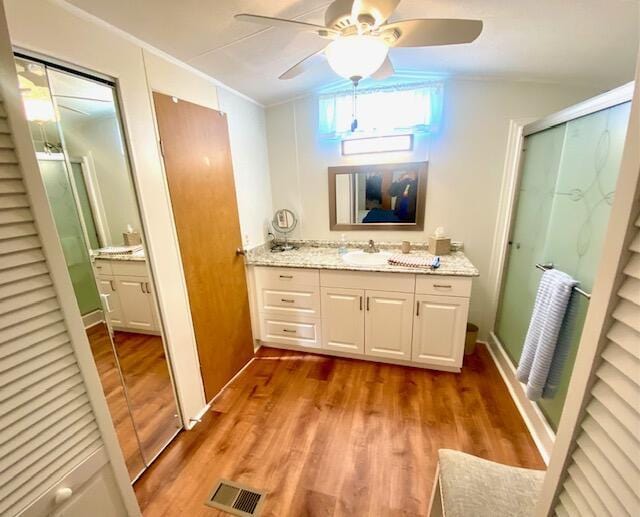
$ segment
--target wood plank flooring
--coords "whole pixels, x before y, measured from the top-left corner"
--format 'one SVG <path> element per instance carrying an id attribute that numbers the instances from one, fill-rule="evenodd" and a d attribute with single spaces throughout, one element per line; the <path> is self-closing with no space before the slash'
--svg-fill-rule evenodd
<path id="1" fill-rule="evenodd" d="M 466 358 L 462 374 L 441 372 L 262 348 L 254 361 L 215 402 L 200 424 L 191 431 L 181 433 L 134 486 L 144 516 L 210 516 L 227 515 L 202 504 L 220 477 L 268 491 L 262 516 L 426 516 L 439 448 L 453 448 L 507 464 L 535 468 L 545 467 L 486 349 L 479 344 L 474 355 Z"/>

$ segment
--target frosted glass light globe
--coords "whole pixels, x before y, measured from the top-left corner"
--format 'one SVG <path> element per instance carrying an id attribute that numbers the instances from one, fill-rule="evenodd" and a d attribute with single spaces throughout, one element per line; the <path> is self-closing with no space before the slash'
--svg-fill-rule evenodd
<path id="1" fill-rule="evenodd" d="M 361 79 L 369 76 L 378 70 L 383 63 L 388 53 L 388 46 L 380 39 L 376 37 L 364 35 L 354 35 L 352 36 L 340 37 L 329 44 L 325 51 L 329 64 L 336 73 L 341 76 L 349 79 L 356 78 Z"/>

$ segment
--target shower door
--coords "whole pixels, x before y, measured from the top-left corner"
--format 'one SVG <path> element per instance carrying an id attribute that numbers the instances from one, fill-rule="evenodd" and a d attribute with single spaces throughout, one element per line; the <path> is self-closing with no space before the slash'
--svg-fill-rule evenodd
<path id="1" fill-rule="evenodd" d="M 631 105 L 627 102 L 565 123 L 525 137 L 523 151 L 520 183 L 495 329 L 495 333 L 514 365 L 518 365 L 533 308 L 541 272 L 535 265 L 550 265 L 569 274 L 579 282 L 582 290 L 590 294 L 597 269 L 614 194 Z M 574 293 L 569 308 L 572 316 L 566 331 L 570 345 L 559 388 L 553 398 L 540 400 L 538 405 L 555 430 L 559 421 L 589 301 L 586 296 Z"/>

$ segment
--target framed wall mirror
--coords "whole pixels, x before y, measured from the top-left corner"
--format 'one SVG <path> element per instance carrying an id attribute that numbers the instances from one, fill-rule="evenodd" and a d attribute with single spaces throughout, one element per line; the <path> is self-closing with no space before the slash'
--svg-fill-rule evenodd
<path id="1" fill-rule="evenodd" d="M 330 230 L 388 230 L 419 231 L 423 230 L 426 199 L 427 176 L 428 162 L 410 162 L 406 163 L 360 165 L 328 167 Z"/>

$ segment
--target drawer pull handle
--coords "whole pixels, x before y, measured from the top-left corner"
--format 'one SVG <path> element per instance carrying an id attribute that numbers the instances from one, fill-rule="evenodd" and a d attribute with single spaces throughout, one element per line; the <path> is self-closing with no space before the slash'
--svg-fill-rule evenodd
<path id="1" fill-rule="evenodd" d="M 297 333 L 297 331 L 296 330 L 284 329 L 283 328 L 283 332 L 290 333 Z"/>
<path id="2" fill-rule="evenodd" d="M 416 316 L 419 317 L 420 301 L 417 301 L 416 304 Z"/>
<path id="3" fill-rule="evenodd" d="M 140 286 L 142 293 L 145 293 L 146 295 L 146 292 L 144 288 L 144 283 L 142 282 L 140 282 Z"/>
<path id="4" fill-rule="evenodd" d="M 291 279 L 294 277 L 291 275 L 279 275 L 280 278 L 285 279 Z"/>
<path id="5" fill-rule="evenodd" d="M 291 299 L 286 299 L 282 298 L 281 301 L 285 303 L 295 303 L 295 300 Z"/>
<path id="6" fill-rule="evenodd" d="M 109 280 L 111 290 L 114 291 L 116 290 L 115 285 L 113 280 Z"/>
<path id="7" fill-rule="evenodd" d="M 452 286 L 449 284 L 433 284 L 434 288 L 449 288 L 449 290 Z"/>
<path id="8" fill-rule="evenodd" d="M 366 300 L 366 310 L 369 311 L 370 309 L 369 295 L 368 297 L 367 295 Z"/>
<path id="9" fill-rule="evenodd" d="M 359 310 L 362 311 L 363 309 L 363 298 L 361 295 L 359 298 Z"/>

